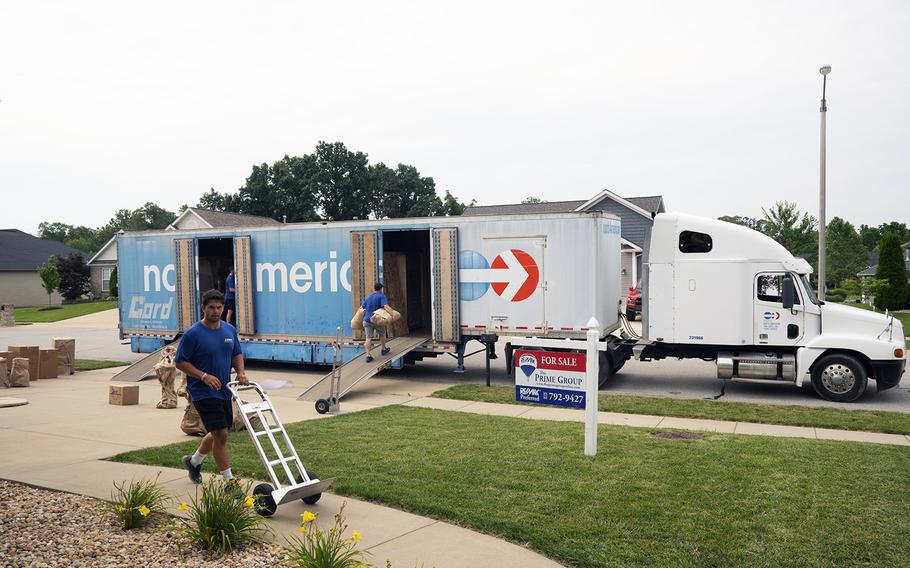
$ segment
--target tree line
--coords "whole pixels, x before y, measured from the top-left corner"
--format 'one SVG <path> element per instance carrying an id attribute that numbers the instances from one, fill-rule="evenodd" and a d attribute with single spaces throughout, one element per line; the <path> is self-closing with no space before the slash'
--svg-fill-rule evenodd
<path id="1" fill-rule="evenodd" d="M 461 215 L 466 205 L 448 191 L 440 199 L 433 177 L 422 176 L 415 166 L 400 163 L 394 169 L 381 162 L 370 164 L 366 153 L 350 150 L 341 142 L 319 142 L 314 152 L 300 156 L 286 156 L 271 164 L 254 165 L 244 184 L 235 192 L 218 192 L 212 188 L 201 196 L 196 206 L 207 209 L 268 217 L 287 223 L 325 220 L 334 221 L 340 220 Z M 41 222 L 38 237 L 59 241 L 92 256 L 120 230 L 129 231 L 165 229 L 188 207 L 184 205 L 175 213 L 149 202 L 134 210 L 119 209 L 106 224 L 97 228 L 71 225 L 59 222 Z"/>
<path id="2" fill-rule="evenodd" d="M 906 307 L 910 301 L 910 286 L 907 282 L 906 271 L 901 245 L 910 241 L 910 228 L 903 222 L 892 221 L 875 226 L 861 224 L 858 229 L 851 223 L 840 217 L 835 217 L 827 223 L 825 248 L 826 268 L 826 288 L 836 300 L 838 296 L 853 296 L 862 293 L 876 298 L 876 305 L 882 308 L 897 309 Z M 810 262 L 815 270 L 813 281 L 817 278 L 818 258 L 818 223 L 816 218 L 798 209 L 794 202 L 782 201 L 762 211 L 762 217 L 732 216 L 720 216 L 721 220 L 748 227 L 771 237 L 797 256 Z M 870 253 L 878 251 L 878 268 L 874 277 L 860 281 L 855 275 L 870 266 Z"/>

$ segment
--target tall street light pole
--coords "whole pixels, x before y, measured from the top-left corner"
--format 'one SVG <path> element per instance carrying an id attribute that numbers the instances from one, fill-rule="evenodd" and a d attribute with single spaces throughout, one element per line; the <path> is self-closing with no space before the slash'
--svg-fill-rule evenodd
<path id="1" fill-rule="evenodd" d="M 825 93 L 827 76 L 831 71 L 831 66 L 825 65 L 818 70 L 823 77 L 823 93 L 820 110 L 821 118 L 820 145 L 820 187 L 819 196 L 820 200 L 819 217 L 818 282 L 818 299 L 824 301 L 825 297 L 825 283 L 826 229 L 826 115 L 827 111 Z"/>

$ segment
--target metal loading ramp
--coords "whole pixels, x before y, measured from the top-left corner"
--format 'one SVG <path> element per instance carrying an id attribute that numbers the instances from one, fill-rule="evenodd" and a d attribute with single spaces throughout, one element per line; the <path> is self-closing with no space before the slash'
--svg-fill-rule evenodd
<path id="1" fill-rule="evenodd" d="M 431 336 L 410 336 L 398 337 L 387 341 L 387 347 L 391 349 L 390 353 L 384 356 L 379 356 L 380 347 L 377 341 L 373 348 L 374 361 L 367 363 L 364 352 L 337 369 L 340 373 L 340 384 L 338 390 L 339 399 L 357 385 L 373 376 L 386 367 L 394 360 L 400 358 L 409 352 L 419 347 L 431 339 Z M 296 400 L 309 401 L 313 402 L 330 399 L 332 392 L 332 372 L 323 377 L 301 394 Z"/>
<path id="2" fill-rule="evenodd" d="M 141 359 L 135 362 L 125 369 L 112 377 L 110 381 L 127 382 L 137 382 L 147 377 L 154 375 L 154 367 L 159 362 L 161 353 L 169 344 L 161 348 Z"/>

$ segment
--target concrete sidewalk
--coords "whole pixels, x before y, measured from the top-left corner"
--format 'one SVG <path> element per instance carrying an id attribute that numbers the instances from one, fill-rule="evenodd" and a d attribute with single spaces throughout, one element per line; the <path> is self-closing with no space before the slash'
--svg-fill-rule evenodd
<path id="1" fill-rule="evenodd" d="M 117 369 L 103 369 L 62 378 L 33 381 L 29 388 L 2 390 L 1 394 L 29 400 L 26 406 L 0 408 L 0 478 L 100 498 L 109 498 L 113 483 L 133 479 L 153 479 L 160 473 L 159 481 L 177 500 L 187 500 L 196 493 L 184 470 L 109 462 L 102 459 L 129 450 L 189 440 L 178 428 L 185 402 L 178 409 L 162 410 L 154 408 L 161 395 L 157 381 L 141 381 L 139 406 L 112 406 L 108 404 L 108 386 Z M 269 521 L 278 544 L 284 544 L 284 536 L 299 534 L 300 515 L 305 509 L 318 514 L 320 526 L 329 528 L 342 504 L 347 503 L 344 514 L 351 530 L 357 530 L 363 535 L 362 548 L 372 553 L 371 562 L 383 567 L 387 558 L 396 566 L 432 566 L 450 568 L 487 566 L 549 568 L 561 565 L 525 548 L 457 526 L 367 502 L 326 493 L 316 505 L 306 506 L 299 501 L 282 505 Z M 403 403 L 426 397 L 449 384 L 378 377 L 346 396 L 342 405 L 347 412 Z M 290 380 L 293 386 L 268 393 L 283 422 L 326 418 L 316 413 L 313 404 L 297 401 L 296 396 L 322 376 L 324 370 L 316 367 L 311 371 L 272 369 L 250 370 L 250 377 L 261 383 L 271 379 Z"/>
<path id="2" fill-rule="evenodd" d="M 598 412 L 598 424 L 605 424 L 647 428 L 703 431 L 734 434 L 858 442 L 910 446 L 910 436 L 895 434 L 756 423 L 684 418 L 607 412 Z M 408 401 L 403 405 L 435 409 L 542 420 L 584 422 L 584 412 L 577 409 L 480 402 L 427 397 Z"/>

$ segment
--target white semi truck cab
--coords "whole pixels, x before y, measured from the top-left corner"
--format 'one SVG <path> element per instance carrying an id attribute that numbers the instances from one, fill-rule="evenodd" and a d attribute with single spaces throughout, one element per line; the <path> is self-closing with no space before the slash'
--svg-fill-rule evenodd
<path id="1" fill-rule="evenodd" d="M 631 357 L 643 360 L 671 357 L 715 359 L 718 378 L 736 380 L 765 380 L 789 382 L 800 386 L 808 380 L 822 398 L 833 401 L 852 402 L 864 394 L 868 379 L 874 380 L 879 391 L 898 385 L 906 365 L 904 331 L 900 321 L 889 315 L 818 301 L 808 280 L 813 268 L 803 259 L 797 258 L 771 238 L 748 228 L 716 220 L 676 213 L 655 216 L 649 246 L 645 253 L 642 283 L 642 337 L 613 344 L 609 352 L 615 370 Z"/>

